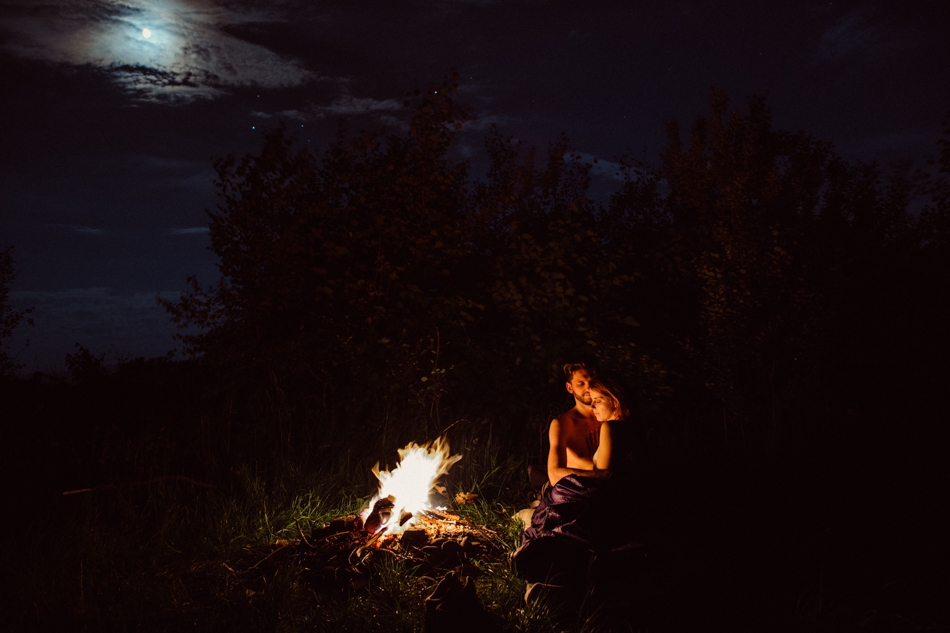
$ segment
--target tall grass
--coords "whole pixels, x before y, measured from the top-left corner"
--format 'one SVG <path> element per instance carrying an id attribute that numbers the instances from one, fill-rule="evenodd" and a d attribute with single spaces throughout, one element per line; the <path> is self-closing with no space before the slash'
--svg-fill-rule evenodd
<path id="1" fill-rule="evenodd" d="M 373 564 L 370 583 L 358 591 L 344 588 L 336 595 L 316 594 L 305 580 L 305 562 L 297 557 L 282 562 L 275 574 L 262 580 L 242 573 L 276 540 L 297 538 L 335 518 L 360 511 L 376 488 L 370 469 L 377 460 L 392 465 L 396 458 L 396 436 L 411 435 L 412 420 L 402 425 L 403 432 L 356 437 L 319 419 L 298 427 L 289 439 L 212 449 L 215 427 L 227 421 L 206 416 L 195 421 L 190 452 L 209 457 L 200 467 L 215 487 L 208 489 L 173 479 L 140 486 L 126 485 L 55 498 L 38 511 L 30 528 L 0 545 L 0 558 L 12 580 L 3 608 L 14 630 L 60 629 L 86 631 L 139 630 L 264 630 L 419 631 L 424 617 L 424 599 L 438 579 L 415 577 L 396 556 L 382 556 Z M 511 518 L 522 498 L 525 461 L 500 445 L 491 421 L 475 424 L 462 421 L 449 429 L 453 450 L 465 456 L 446 480 L 449 498 L 459 489 L 481 494 L 476 504 L 461 508 L 465 515 L 480 524 L 493 526 L 505 547 L 514 545 L 517 528 Z M 122 475 L 105 468 L 100 476 L 144 480 L 172 472 L 182 457 L 156 446 L 154 433 L 143 433 L 123 447 Z M 488 608 L 504 621 L 524 593 L 503 558 L 476 562 L 484 572 L 478 588 L 488 596 Z M 96 453 L 95 462 L 108 463 L 110 456 Z"/>
<path id="2" fill-rule="evenodd" d="M 396 450 L 409 441 L 425 442 L 445 432 L 454 452 L 464 456 L 444 480 L 448 504 L 458 490 L 478 494 L 474 502 L 456 508 L 464 517 L 492 531 L 503 554 L 470 561 L 480 571 L 475 581 L 480 603 L 498 629 L 512 631 L 682 630 L 714 619 L 744 631 L 766 622 L 791 630 L 844 627 L 903 618 L 925 627 L 947 622 L 936 606 L 941 584 L 928 582 L 946 545 L 935 526 L 916 542 L 903 527 L 903 516 L 921 531 L 923 508 L 947 505 L 927 492 L 943 470 L 931 466 L 939 445 L 894 462 L 894 442 L 872 453 L 862 444 L 795 453 L 787 443 L 743 459 L 714 445 L 690 452 L 672 441 L 670 428 L 649 438 L 658 464 L 652 484 L 666 503 L 656 524 L 690 560 L 670 559 L 649 579 L 628 579 L 616 587 L 621 599 L 596 593 L 592 584 L 578 589 L 566 614 L 563 601 L 524 603 L 525 583 L 512 574 L 506 555 L 520 543 L 521 526 L 510 517 L 528 503 L 526 465 L 539 461 L 548 414 L 513 425 L 503 417 L 461 417 L 435 424 L 425 411 L 358 420 L 289 407 L 229 412 L 228 407 L 177 407 L 172 411 L 105 408 L 93 397 L 80 406 L 65 398 L 60 411 L 24 388 L 23 402 L 44 402 L 44 407 L 13 409 L 22 428 L 32 431 L 11 455 L 7 489 L 18 491 L 0 533 L 0 606 L 9 630 L 125 631 L 416 631 L 425 620 L 425 599 L 439 579 L 417 574 L 408 562 L 385 553 L 372 560 L 365 584 L 340 583 L 333 591 L 313 590 L 307 559 L 295 551 L 248 574 L 279 539 L 293 539 L 337 517 L 358 512 L 376 490 L 372 465 L 394 466 Z M 206 489 L 175 479 L 137 486 L 127 484 L 179 473 L 214 484 Z M 105 483 L 119 486 L 63 497 L 62 490 Z M 900 515 L 883 510 L 900 499 Z M 898 464 L 915 463 L 915 471 L 900 472 Z M 907 482 L 923 484 L 913 495 Z M 95 405 L 95 415 L 77 415 Z"/>

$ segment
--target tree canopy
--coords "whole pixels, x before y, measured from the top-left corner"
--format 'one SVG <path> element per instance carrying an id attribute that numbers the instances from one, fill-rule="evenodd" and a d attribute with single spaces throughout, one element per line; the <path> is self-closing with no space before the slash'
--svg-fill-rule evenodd
<path id="1" fill-rule="evenodd" d="M 216 161 L 219 207 L 209 212 L 212 250 L 219 256 L 220 282 L 207 287 L 190 278 L 190 292 L 164 305 L 179 324 L 199 331 L 182 337 L 190 351 L 221 370 L 234 390 L 264 388 L 288 398 L 319 401 L 355 418 L 395 407 L 422 406 L 432 415 L 518 406 L 547 399 L 559 363 L 589 357 L 635 386 L 641 410 L 659 426 L 677 415 L 709 420 L 708 433 L 745 439 L 776 423 L 777 401 L 789 402 L 805 389 L 831 389 L 897 360 L 909 326 L 929 309 L 925 299 L 940 290 L 926 272 L 947 259 L 947 144 L 942 147 L 940 178 L 926 180 L 839 158 L 831 146 L 806 134 L 774 130 L 765 100 L 750 98 L 746 110 L 730 110 L 726 96 L 714 90 L 709 116 L 698 118 L 685 135 L 671 122 L 667 147 L 657 164 L 623 163 L 618 189 L 603 203 L 589 194 L 592 165 L 580 159 L 562 137 L 542 153 L 494 130 L 484 139 L 489 168 L 483 177 L 472 177 L 470 163 L 454 158 L 453 144 L 466 119 L 451 80 L 408 98 L 411 111 L 407 132 L 368 131 L 340 137 L 318 155 L 298 147 L 282 127 L 268 133 L 260 154 Z M 879 340 L 876 360 L 861 351 L 868 337 Z M 931 201 L 921 216 L 908 209 L 923 194 Z"/>

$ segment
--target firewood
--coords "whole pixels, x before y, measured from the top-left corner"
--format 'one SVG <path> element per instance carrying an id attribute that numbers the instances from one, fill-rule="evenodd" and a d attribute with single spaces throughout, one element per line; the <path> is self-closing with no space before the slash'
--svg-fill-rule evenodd
<path id="1" fill-rule="evenodd" d="M 367 518 L 364 525 L 364 529 L 367 533 L 374 534 L 390 520 L 395 498 L 391 495 L 376 501 L 371 512 Z"/>

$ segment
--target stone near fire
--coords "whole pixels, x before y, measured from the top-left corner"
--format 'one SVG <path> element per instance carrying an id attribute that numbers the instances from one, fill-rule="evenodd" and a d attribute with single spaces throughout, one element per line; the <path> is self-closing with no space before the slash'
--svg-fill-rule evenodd
<path id="1" fill-rule="evenodd" d="M 424 529 L 418 528 L 410 528 L 403 533 L 400 539 L 400 545 L 405 548 L 423 548 L 428 542 L 428 537 Z"/>

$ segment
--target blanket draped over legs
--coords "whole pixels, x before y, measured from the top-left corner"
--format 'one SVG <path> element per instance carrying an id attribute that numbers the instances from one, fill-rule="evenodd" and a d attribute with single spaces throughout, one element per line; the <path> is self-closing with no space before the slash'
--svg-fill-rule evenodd
<path id="1" fill-rule="evenodd" d="M 524 531 L 521 544 L 512 556 L 516 572 L 531 585 L 538 582 L 546 586 L 564 587 L 609 582 L 615 577 L 635 575 L 645 560 L 647 549 L 630 497 L 630 493 L 620 481 L 569 475 L 546 489 L 528 527 Z"/>

